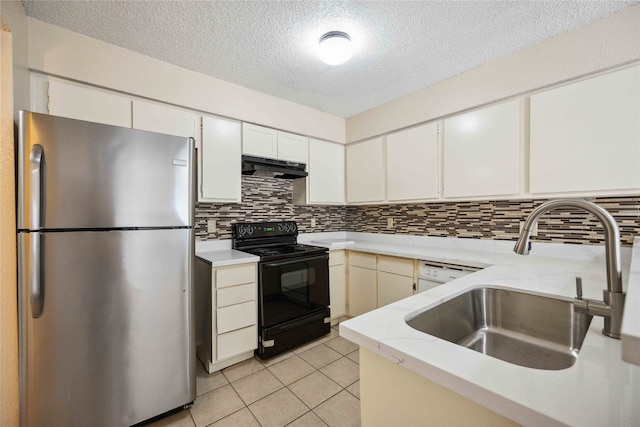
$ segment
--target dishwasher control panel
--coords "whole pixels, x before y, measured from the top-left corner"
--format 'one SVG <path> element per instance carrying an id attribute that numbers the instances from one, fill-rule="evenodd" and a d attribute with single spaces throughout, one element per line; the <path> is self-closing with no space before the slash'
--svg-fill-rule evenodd
<path id="1" fill-rule="evenodd" d="M 439 285 L 459 278 L 480 270 L 480 268 L 474 267 L 450 264 L 427 261 L 420 261 L 418 273 L 418 292 L 421 292 Z"/>

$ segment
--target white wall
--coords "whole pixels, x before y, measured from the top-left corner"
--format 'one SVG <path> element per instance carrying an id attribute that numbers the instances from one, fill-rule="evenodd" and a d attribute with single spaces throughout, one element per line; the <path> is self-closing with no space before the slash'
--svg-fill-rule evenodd
<path id="1" fill-rule="evenodd" d="M 12 35 L 13 55 L 13 97 L 15 116 L 17 121 L 17 111 L 29 108 L 30 102 L 29 80 L 28 59 L 28 33 L 27 16 L 20 0 L 2 0 L 0 3 L 0 10 L 8 27 Z"/>
<path id="2" fill-rule="evenodd" d="M 497 101 L 513 97 L 570 80 L 640 60 L 640 4 L 540 43 L 534 46 L 489 63 L 394 101 L 347 119 L 346 130 L 346 142 L 359 141 L 418 123 L 430 121 Z"/>
<path id="3" fill-rule="evenodd" d="M 28 18 L 29 37 L 28 42 L 29 66 L 33 70 L 161 101 L 204 112 L 216 114 L 313 137 L 343 143 L 345 136 L 345 120 L 317 110 L 195 72 L 34 19 Z"/>
<path id="4" fill-rule="evenodd" d="M 0 102 L 0 425 L 9 427 L 18 425 L 18 344 L 16 266 L 16 236 L 14 176 L 14 119 L 12 37 L 9 25 L 5 20 L 4 4 L 0 14 Z"/>

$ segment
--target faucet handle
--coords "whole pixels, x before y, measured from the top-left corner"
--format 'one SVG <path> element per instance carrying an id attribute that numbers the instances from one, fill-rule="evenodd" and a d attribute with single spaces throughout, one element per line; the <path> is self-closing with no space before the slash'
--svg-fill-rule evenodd
<path id="1" fill-rule="evenodd" d="M 576 277 L 575 279 L 576 283 L 576 287 L 577 297 L 575 297 L 579 300 L 582 300 L 583 298 L 582 280 L 581 277 Z"/>

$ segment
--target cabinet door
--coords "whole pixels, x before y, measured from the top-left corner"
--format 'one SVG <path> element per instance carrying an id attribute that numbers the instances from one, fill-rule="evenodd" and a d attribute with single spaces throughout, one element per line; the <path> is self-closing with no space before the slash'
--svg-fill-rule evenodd
<path id="1" fill-rule="evenodd" d="M 52 115 L 123 127 L 132 127 L 131 119 L 132 103 L 131 99 L 124 96 L 106 92 L 101 90 L 55 80 L 49 80 L 48 85 L 48 93 L 49 97 L 48 112 Z"/>
<path id="2" fill-rule="evenodd" d="M 520 150 L 519 101 L 513 101 L 444 120 L 444 197 L 455 197 L 493 196 L 515 194 L 519 193 L 519 168 Z"/>
<path id="3" fill-rule="evenodd" d="M 378 307 L 380 307 L 413 295 L 413 290 L 414 282 L 412 277 L 410 277 L 379 271 L 377 276 L 378 282 Z"/>
<path id="4" fill-rule="evenodd" d="M 199 116 L 193 113 L 164 105 L 142 101 L 133 100 L 133 128 L 171 135 L 185 137 L 191 137 L 198 141 Z"/>
<path id="5" fill-rule="evenodd" d="M 247 123 L 242 123 L 242 153 L 244 154 L 258 157 L 277 158 L 278 153 L 277 148 L 277 131 L 273 129 L 268 128 Z"/>
<path id="6" fill-rule="evenodd" d="M 347 165 L 347 202 L 353 203 L 368 202 L 379 202 L 383 201 L 385 196 L 384 163 L 384 147 L 382 138 L 376 138 L 374 139 L 350 145 L 346 147 Z"/>
<path id="7" fill-rule="evenodd" d="M 329 278 L 330 282 L 330 295 L 331 317 L 333 319 L 346 315 L 346 268 L 344 264 L 330 266 L 330 274 Z"/>
<path id="8" fill-rule="evenodd" d="M 277 131 L 277 158 L 280 160 L 285 160 L 308 164 L 308 139 L 305 137 L 280 131 Z"/>
<path id="9" fill-rule="evenodd" d="M 630 68 L 547 91 L 531 97 L 530 153 L 530 192 L 535 193 L 635 189 L 640 188 L 640 66 Z"/>
<path id="10" fill-rule="evenodd" d="M 439 173 L 438 142 L 438 127 L 436 122 L 388 135 L 386 139 L 386 166 L 387 200 L 392 201 L 430 199 L 438 197 Z"/>
<path id="11" fill-rule="evenodd" d="M 350 316 L 356 316 L 372 310 L 377 307 L 376 275 L 376 270 L 367 269 L 350 265 L 349 269 L 348 300 L 348 308 Z"/>
<path id="12" fill-rule="evenodd" d="M 204 116 L 202 120 L 202 142 L 200 152 L 200 199 L 206 201 L 226 201 L 241 202 L 241 125 L 239 121 Z"/>
<path id="13" fill-rule="evenodd" d="M 309 183 L 309 203 L 327 203 L 344 204 L 345 194 L 345 149 L 344 145 L 317 140 L 309 139 L 309 163 L 308 167 L 309 173 L 308 179 Z"/>

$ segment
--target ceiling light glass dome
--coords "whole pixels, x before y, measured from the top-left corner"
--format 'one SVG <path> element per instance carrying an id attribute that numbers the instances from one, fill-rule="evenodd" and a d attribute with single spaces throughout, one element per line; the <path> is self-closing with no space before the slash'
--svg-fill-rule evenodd
<path id="1" fill-rule="evenodd" d="M 336 31 L 332 31 L 323 35 L 320 39 L 318 52 L 321 60 L 330 65 L 339 65 L 344 63 L 352 57 L 353 50 L 350 37 L 347 33 Z"/>

